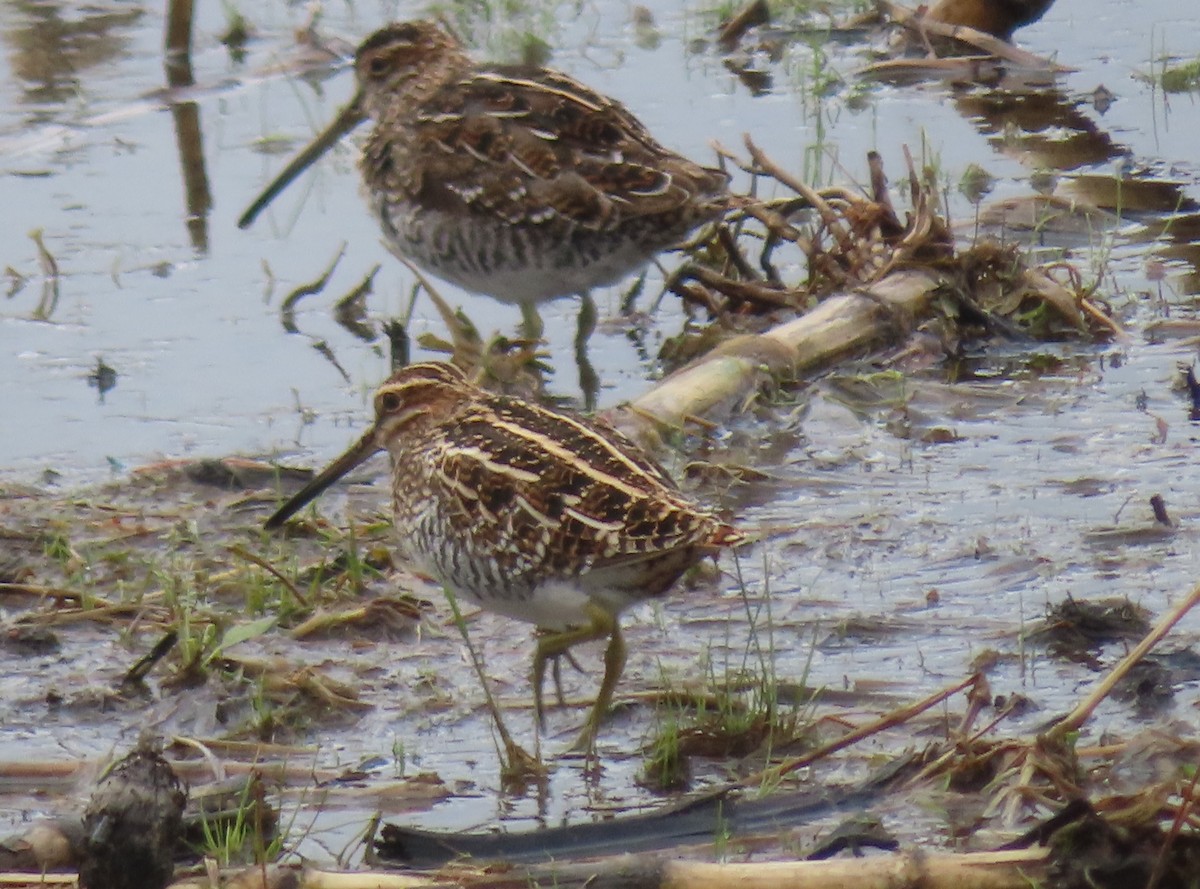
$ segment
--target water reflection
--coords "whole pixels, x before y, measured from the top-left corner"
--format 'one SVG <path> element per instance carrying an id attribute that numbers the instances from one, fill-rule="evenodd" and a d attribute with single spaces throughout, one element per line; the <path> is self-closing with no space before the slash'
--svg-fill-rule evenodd
<path id="1" fill-rule="evenodd" d="M 200 254 L 207 254 L 209 246 L 207 218 L 212 206 L 212 200 L 205 168 L 199 108 L 196 102 L 183 102 L 171 105 L 171 110 L 184 186 L 186 205 L 186 224 L 192 246 Z"/>
<path id="2" fill-rule="evenodd" d="M 100 9 L 80 4 L 42 2 L 18 2 L 11 5 L 15 13 L 13 23 L 2 35 L 8 49 L 11 70 L 24 85 L 22 103 L 35 106 L 59 105 L 74 99 L 86 84 L 86 72 L 90 69 L 123 57 L 132 37 L 133 29 L 145 12 L 139 5 L 124 10 Z M 35 119 L 50 117 L 48 110 L 35 110 Z"/>
<path id="3" fill-rule="evenodd" d="M 207 215 L 213 205 L 205 168 L 199 107 L 195 101 L 171 103 L 171 111 L 184 186 L 186 206 L 186 223 L 193 248 L 201 255 L 208 253 Z M 195 82 L 191 62 L 192 3 L 170 3 L 166 29 L 164 69 L 169 87 L 175 92 L 193 86 Z"/>
<path id="4" fill-rule="evenodd" d="M 1092 211 L 1108 211 L 1116 222 L 1131 215 L 1143 223 L 1142 239 L 1162 241 L 1155 252 L 1161 257 L 1186 263 L 1190 269 L 1175 280 L 1179 288 L 1188 293 L 1200 292 L 1200 248 L 1197 244 L 1197 201 L 1188 195 L 1189 183 L 1167 178 L 1153 168 L 1129 169 L 1119 161 L 1134 156 L 1134 148 L 1117 141 L 1060 88 L 1019 91 L 966 91 L 955 96 L 955 108 L 982 132 L 997 151 L 1014 157 L 1030 168 L 1075 173 L 1056 188 L 1053 198 L 1070 204 L 1076 214 L 1092 220 Z"/>
<path id="5" fill-rule="evenodd" d="M 32 314 L 33 319 L 39 321 L 49 321 L 57 308 L 61 294 L 60 287 L 60 275 L 57 261 L 46 247 L 41 229 L 34 229 L 29 235 L 37 250 L 42 277 L 42 286 L 41 297 Z"/>
<path id="6" fill-rule="evenodd" d="M 976 126 L 998 150 L 1023 157 L 1035 166 L 1064 171 L 1104 163 L 1127 151 L 1126 147 L 1115 144 L 1111 136 L 1077 107 L 1077 103 L 1057 87 L 1015 91 L 971 90 L 958 93 L 954 99 L 955 108 Z"/>

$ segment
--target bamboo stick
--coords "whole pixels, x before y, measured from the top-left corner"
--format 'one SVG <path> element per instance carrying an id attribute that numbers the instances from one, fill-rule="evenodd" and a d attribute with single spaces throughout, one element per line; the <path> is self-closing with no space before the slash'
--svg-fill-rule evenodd
<path id="1" fill-rule="evenodd" d="M 619 411 L 618 422 L 631 421 L 640 433 L 650 426 L 682 427 L 688 418 L 729 411 L 755 393 L 764 376 L 779 379 L 798 379 L 812 376 L 849 355 L 861 353 L 880 343 L 903 339 L 928 309 L 931 295 L 945 279 L 933 270 L 900 270 L 865 288 L 831 296 L 802 316 L 760 334 L 735 337 L 702 358 L 675 373 Z"/>
<path id="2" fill-rule="evenodd" d="M 730 863 L 666 860 L 657 857 L 626 855 L 584 864 L 558 864 L 500 871 L 457 866 L 423 877 L 384 871 L 341 873 L 312 869 L 305 870 L 301 882 L 302 889 L 431 889 L 436 886 L 477 887 L 486 886 L 497 889 L 535 885 L 560 887 L 622 886 L 651 889 L 857 889 L 1026 889 L 1043 877 L 1048 851 L 1039 849 L 976 853 L 926 853 L 916 848 L 896 855 L 834 860 Z"/>

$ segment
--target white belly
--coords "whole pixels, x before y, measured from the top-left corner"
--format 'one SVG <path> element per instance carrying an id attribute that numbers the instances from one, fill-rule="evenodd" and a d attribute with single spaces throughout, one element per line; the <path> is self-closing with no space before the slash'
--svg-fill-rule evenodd
<path id="1" fill-rule="evenodd" d="M 425 208 L 373 201 L 390 249 L 417 266 L 470 292 L 489 295 L 502 302 L 531 304 L 578 294 L 613 283 L 645 264 L 650 257 L 676 240 L 670 233 L 653 240 L 610 233 L 598 233 L 572 226 L 523 227 L 485 218 L 472 218 L 468 227 L 459 216 Z"/>

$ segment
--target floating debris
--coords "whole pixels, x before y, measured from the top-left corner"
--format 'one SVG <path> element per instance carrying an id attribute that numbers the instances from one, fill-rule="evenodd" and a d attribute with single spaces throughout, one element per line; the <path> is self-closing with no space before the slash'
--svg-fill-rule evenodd
<path id="1" fill-rule="evenodd" d="M 96 367 L 87 377 L 88 385 L 98 391 L 100 403 L 104 403 L 104 396 L 115 387 L 118 377 L 117 371 L 106 363 L 103 358 L 98 357 Z"/>
<path id="2" fill-rule="evenodd" d="M 187 793 L 170 765 L 162 756 L 161 740 L 145 735 L 132 752 L 112 766 L 97 783 L 84 814 L 84 853 L 79 878 L 82 889 L 162 889 L 173 877 L 175 849 L 179 841 Z"/>

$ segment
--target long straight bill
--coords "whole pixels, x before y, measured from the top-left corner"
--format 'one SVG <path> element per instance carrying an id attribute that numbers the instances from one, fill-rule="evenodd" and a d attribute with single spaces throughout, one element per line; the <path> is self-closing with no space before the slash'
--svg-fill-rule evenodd
<path id="1" fill-rule="evenodd" d="M 353 445 L 324 469 L 299 491 L 283 504 L 266 522 L 264 527 L 269 530 L 279 528 L 293 515 L 318 496 L 340 478 L 365 461 L 380 449 L 377 442 L 375 428 L 372 427 Z"/>
<path id="2" fill-rule="evenodd" d="M 365 119 L 359 95 L 355 98 L 341 111 L 332 123 L 298 154 L 292 160 L 247 209 L 238 221 L 238 227 L 244 229 L 251 225 L 264 208 L 296 178 L 335 144 L 343 136 Z"/>

